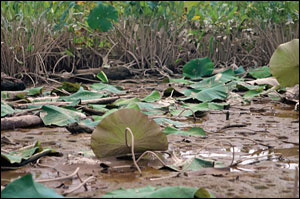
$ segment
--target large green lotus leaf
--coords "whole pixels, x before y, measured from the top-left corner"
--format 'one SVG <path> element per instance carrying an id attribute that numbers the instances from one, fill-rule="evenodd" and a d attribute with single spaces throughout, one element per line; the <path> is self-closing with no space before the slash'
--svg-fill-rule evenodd
<path id="1" fill-rule="evenodd" d="M 195 195 L 199 188 L 190 187 L 178 186 L 157 187 L 156 187 L 149 186 L 140 188 L 123 189 L 123 188 L 109 192 L 103 195 L 102 194 L 102 198 L 194 198 Z"/>
<path id="2" fill-rule="evenodd" d="M 127 147 L 125 143 L 125 130 L 127 127 L 130 128 L 134 136 L 134 151 L 138 153 L 143 152 L 149 150 L 157 150 L 162 151 L 168 149 L 168 141 L 166 136 L 160 131 L 160 126 L 146 115 L 135 109 L 121 109 L 105 117 L 97 126 L 92 135 L 91 140 L 91 147 L 96 156 L 100 158 L 112 156 L 116 156 L 122 154 L 126 154 L 131 152 L 131 148 Z M 131 137 L 128 132 L 127 138 L 127 142 L 130 146 L 131 142 Z"/>
<path id="3" fill-rule="evenodd" d="M 69 96 L 59 97 L 59 99 L 61 99 L 65 101 L 70 101 L 81 100 L 85 100 L 101 98 L 105 95 L 103 93 L 99 93 L 86 90 L 84 90 L 81 86 L 80 89 L 75 93 Z"/>
<path id="4" fill-rule="evenodd" d="M 52 125 L 65 126 L 71 123 L 78 122 L 80 118 L 83 119 L 86 117 L 83 113 L 82 113 L 64 108 L 59 107 L 52 105 L 46 105 L 42 106 L 42 111 L 41 118 L 44 124 L 47 125 Z"/>
<path id="5" fill-rule="evenodd" d="M 195 97 L 198 100 L 204 102 L 208 102 L 217 99 L 225 100 L 228 95 L 227 91 L 225 86 L 221 84 L 222 85 L 220 85 L 210 88 L 205 89 L 194 95 L 191 97 Z"/>
<path id="6" fill-rule="evenodd" d="M 109 5 L 104 5 L 106 4 L 99 3 L 90 13 L 87 20 L 89 26 L 93 29 L 97 29 L 102 32 L 107 32 L 112 26 L 112 22 L 118 20 L 118 13 L 113 6 Z"/>
<path id="7" fill-rule="evenodd" d="M 1 193 L 1 198 L 65 198 L 61 195 L 57 194 L 54 190 L 34 181 L 31 174 L 30 173 L 20 178 L 15 180 L 6 186 Z"/>
<path id="8" fill-rule="evenodd" d="M 295 39 L 291 41 L 286 43 L 281 44 L 275 51 L 272 56 L 269 63 L 270 67 L 270 70 L 273 76 L 277 79 L 280 84 L 281 85 L 285 87 L 290 87 L 299 84 L 299 39 Z"/>
<path id="9" fill-rule="evenodd" d="M 189 77 L 193 79 L 201 78 L 203 76 L 211 75 L 214 69 L 214 65 L 212 62 L 208 57 L 203 57 L 205 58 L 200 58 L 194 59 L 190 61 L 186 64 L 184 65 L 182 70 L 183 72 L 183 76 Z"/>
<path id="10" fill-rule="evenodd" d="M 232 80 L 238 79 L 238 77 L 236 77 L 234 72 L 230 67 L 229 69 L 215 75 L 211 77 L 206 78 L 203 80 L 199 82 L 195 83 L 189 86 L 193 87 L 191 88 L 199 89 L 210 88 L 220 84 L 224 84 Z"/>

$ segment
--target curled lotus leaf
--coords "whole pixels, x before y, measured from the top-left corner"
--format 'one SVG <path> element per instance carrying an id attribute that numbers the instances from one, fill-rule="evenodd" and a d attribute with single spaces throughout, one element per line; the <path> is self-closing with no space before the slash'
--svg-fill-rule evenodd
<path id="1" fill-rule="evenodd" d="M 299 84 L 299 39 L 295 39 L 291 41 L 280 45 L 278 47 L 273 54 L 270 60 L 270 70 L 273 76 L 277 79 L 281 86 L 288 87 L 295 86 L 293 85 Z"/>
<path id="2" fill-rule="evenodd" d="M 126 145 L 125 139 L 125 129 L 130 128 L 134 136 L 134 149 L 135 153 L 140 153 L 144 152 L 148 150 L 159 151 L 163 151 L 168 149 L 168 141 L 166 136 L 161 132 L 160 127 L 154 120 L 148 118 L 148 116 L 135 109 L 121 109 L 117 111 L 112 113 L 101 120 L 92 134 L 91 141 L 91 147 L 96 156 L 99 158 L 122 155 L 123 154 L 127 154 L 131 152 L 131 148 Z M 130 147 L 131 145 L 131 136 L 129 133 L 126 137 L 127 137 L 127 142 Z"/>

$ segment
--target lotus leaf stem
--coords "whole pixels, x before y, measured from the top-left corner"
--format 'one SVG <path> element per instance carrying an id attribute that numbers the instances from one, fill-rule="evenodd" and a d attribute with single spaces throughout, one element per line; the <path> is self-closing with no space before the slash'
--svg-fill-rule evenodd
<path id="1" fill-rule="evenodd" d="M 134 136 L 130 128 L 128 126 L 125 130 L 125 143 L 127 147 L 129 147 L 127 141 L 127 132 L 129 132 L 131 136 L 131 149 L 132 157 L 134 164 L 139 172 L 141 177 L 142 175 L 142 174 L 141 170 L 138 165 L 135 159 L 134 146 Z"/>

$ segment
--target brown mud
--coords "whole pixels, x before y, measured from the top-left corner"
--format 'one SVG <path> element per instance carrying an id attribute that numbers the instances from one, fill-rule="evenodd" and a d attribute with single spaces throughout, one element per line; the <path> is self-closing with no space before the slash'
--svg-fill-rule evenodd
<path id="1" fill-rule="evenodd" d="M 12 180 L 29 172 L 33 174 L 34 179 L 46 179 L 64 176 L 63 172 L 70 175 L 76 168 L 80 166 L 79 175 L 83 180 L 91 176 L 96 177 L 87 184 L 87 192 L 84 187 L 66 196 L 71 197 L 100 197 L 107 192 L 121 188 L 133 188 L 148 186 L 179 186 L 204 187 L 217 197 L 265 197 L 288 198 L 293 197 L 295 188 L 299 190 L 299 185 L 295 186 L 296 168 L 299 164 L 299 112 L 294 112 L 293 106 L 278 102 L 257 100 L 246 106 L 232 106 L 229 110 L 229 120 L 226 120 L 226 111 L 210 111 L 205 117 L 193 122 L 193 120 L 185 120 L 189 125 L 203 128 L 207 133 L 207 138 L 177 135 L 168 135 L 169 150 L 174 150 L 179 158 L 185 159 L 195 156 L 220 161 L 226 166 L 230 165 L 234 150 L 234 162 L 244 160 L 229 170 L 219 171 L 209 171 L 193 175 L 179 175 L 175 177 L 169 177 L 177 173 L 168 170 L 156 169 L 152 165 L 160 165 L 156 161 L 140 163 L 143 175 L 139 176 L 138 172 L 132 165 L 132 160 L 119 160 L 112 158 L 100 160 L 95 157 L 90 147 L 91 134 L 85 134 L 72 135 L 64 128 L 56 128 L 43 127 L 28 129 L 19 129 L 2 131 L 2 135 L 14 141 L 17 145 L 2 145 L 1 149 L 10 150 L 30 144 L 35 140 L 41 141 L 43 147 L 49 147 L 63 153 L 62 157 L 49 156 L 41 158 L 40 163 L 50 167 L 43 167 L 36 164 L 29 164 L 15 170 L 1 170 L 1 186 L 6 185 Z M 68 190 L 73 188 L 80 184 L 80 180 L 75 175 L 74 179 L 42 183 L 54 189 L 61 194 Z M 138 97 L 143 97 L 151 92 L 150 88 L 155 88 L 157 83 L 148 83 L 136 90 L 136 83 L 121 83 L 124 88 Z M 119 169 L 111 169 L 104 173 L 102 165 L 110 164 Z M 204 148 L 207 143 L 212 143 Z M 298 190 L 296 196 L 300 195 Z"/>

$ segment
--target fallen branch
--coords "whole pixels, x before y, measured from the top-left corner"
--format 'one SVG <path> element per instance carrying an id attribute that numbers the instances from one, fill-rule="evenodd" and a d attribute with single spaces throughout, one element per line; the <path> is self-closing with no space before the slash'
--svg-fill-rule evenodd
<path id="1" fill-rule="evenodd" d="M 25 115 L 16 117 L 1 118 L 1 130 L 5 130 L 19 128 L 29 127 L 38 125 L 43 124 L 43 123 L 40 117 L 35 115 Z"/>
<path id="2" fill-rule="evenodd" d="M 51 105 L 62 106 L 66 106 L 72 103 L 73 102 L 36 102 L 34 103 L 21 104 L 7 103 L 10 105 L 14 107 L 15 108 L 25 109 L 29 107 L 27 106 L 38 105 Z M 108 104 L 113 102 L 120 98 L 121 97 L 117 96 L 115 97 L 111 97 L 96 99 L 82 100 L 80 104 Z"/>

